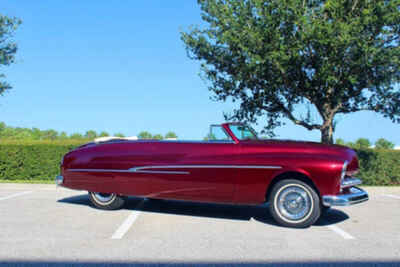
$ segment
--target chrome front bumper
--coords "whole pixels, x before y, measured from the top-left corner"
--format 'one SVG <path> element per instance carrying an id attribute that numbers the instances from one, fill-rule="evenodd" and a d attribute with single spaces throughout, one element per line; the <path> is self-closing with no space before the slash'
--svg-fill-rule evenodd
<path id="1" fill-rule="evenodd" d="M 359 188 L 354 186 L 347 189 L 344 193 L 337 195 L 326 195 L 322 197 L 322 201 L 324 206 L 348 206 L 360 203 L 369 200 L 369 197 L 367 192 Z"/>
<path id="2" fill-rule="evenodd" d="M 341 187 L 342 189 L 345 188 L 353 187 L 358 185 L 362 184 L 362 183 L 361 179 L 357 178 L 352 178 L 354 177 L 350 178 L 347 177 L 345 178 L 341 181 Z"/>
<path id="3" fill-rule="evenodd" d="M 63 176 L 59 175 L 60 176 L 56 176 L 55 181 L 56 185 L 58 186 L 62 186 L 64 181 L 64 180 Z"/>

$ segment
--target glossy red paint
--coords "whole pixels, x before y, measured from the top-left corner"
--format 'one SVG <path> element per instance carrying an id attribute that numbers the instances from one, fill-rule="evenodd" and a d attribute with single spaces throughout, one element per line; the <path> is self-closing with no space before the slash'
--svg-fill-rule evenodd
<path id="1" fill-rule="evenodd" d="M 349 162 L 348 172 L 358 169 L 358 162 L 355 152 L 347 147 L 306 142 L 267 140 L 239 140 L 231 131 L 228 124 L 222 124 L 224 128 L 231 137 L 234 142 L 197 142 L 142 140 L 134 141 L 115 141 L 97 144 L 89 143 L 66 154 L 61 169 L 64 180 L 63 186 L 70 188 L 95 192 L 112 193 L 157 198 L 212 202 L 246 204 L 258 204 L 266 201 L 266 193 L 270 184 L 276 179 L 291 173 L 301 174 L 317 189 L 320 195 L 335 195 L 340 193 L 340 181 L 342 168 L 345 161 Z"/>

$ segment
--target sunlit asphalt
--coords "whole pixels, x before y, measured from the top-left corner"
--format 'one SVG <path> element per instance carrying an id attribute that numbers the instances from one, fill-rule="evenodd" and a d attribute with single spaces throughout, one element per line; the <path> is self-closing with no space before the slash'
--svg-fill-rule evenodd
<path id="1" fill-rule="evenodd" d="M 400 187 L 364 187 L 370 194 L 370 201 L 355 206 L 333 209 L 318 221 L 316 225 L 306 229 L 291 229 L 278 226 L 274 223 L 265 206 L 242 206 L 207 204 L 175 201 L 159 201 L 135 198 L 131 198 L 124 209 L 116 211 L 104 211 L 93 208 L 89 203 L 86 192 L 70 190 L 49 185 L 0 184 L 0 266 L 126 266 L 133 264 L 148 266 L 170 265 L 175 266 L 187 265 L 196 266 L 376 266 L 400 266 Z"/>

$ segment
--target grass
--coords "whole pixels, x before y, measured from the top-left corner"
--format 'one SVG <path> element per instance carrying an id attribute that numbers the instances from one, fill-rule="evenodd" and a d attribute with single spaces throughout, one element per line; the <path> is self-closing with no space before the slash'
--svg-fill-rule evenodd
<path id="1" fill-rule="evenodd" d="M 8 180 L 0 179 L 0 183 L 13 183 L 30 184 L 55 184 L 55 181 L 53 180 L 30 180 L 22 179 L 12 180 Z"/>

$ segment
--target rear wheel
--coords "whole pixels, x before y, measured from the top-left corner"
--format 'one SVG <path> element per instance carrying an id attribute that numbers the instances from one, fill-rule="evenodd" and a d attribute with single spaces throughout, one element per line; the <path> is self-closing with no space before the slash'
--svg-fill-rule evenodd
<path id="1" fill-rule="evenodd" d="M 269 206 L 271 214 L 278 224 L 289 227 L 300 228 L 308 227 L 317 221 L 321 214 L 321 206 L 319 197 L 316 191 L 309 185 L 299 180 L 293 179 L 286 179 L 288 180 L 283 180 L 274 185 L 269 198 Z"/>
<path id="2" fill-rule="evenodd" d="M 125 202 L 125 198 L 122 197 L 115 194 L 109 193 L 105 193 L 89 192 L 89 197 L 92 204 L 96 207 L 100 209 L 110 210 L 114 210 L 119 209 L 123 206 Z"/>

